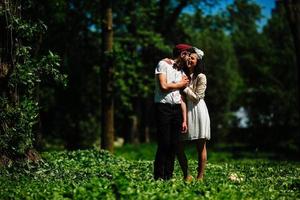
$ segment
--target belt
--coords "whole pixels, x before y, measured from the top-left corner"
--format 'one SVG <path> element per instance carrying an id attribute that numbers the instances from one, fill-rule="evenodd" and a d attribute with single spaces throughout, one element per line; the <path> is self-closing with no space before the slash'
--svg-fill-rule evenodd
<path id="1" fill-rule="evenodd" d="M 158 104 L 165 105 L 171 107 L 180 107 L 181 105 L 182 104 L 178 104 L 164 103 L 156 103 Z"/>

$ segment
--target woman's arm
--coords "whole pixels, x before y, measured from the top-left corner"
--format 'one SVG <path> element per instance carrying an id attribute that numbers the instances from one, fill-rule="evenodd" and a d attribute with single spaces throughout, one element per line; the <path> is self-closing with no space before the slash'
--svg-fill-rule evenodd
<path id="1" fill-rule="evenodd" d="M 186 87 L 183 91 L 187 96 L 190 99 L 194 102 L 196 103 L 200 101 L 200 99 L 203 99 L 205 95 L 206 86 L 207 82 L 206 77 L 204 74 L 199 74 L 195 80 L 194 79 L 195 83 L 193 90 L 189 87 Z"/>

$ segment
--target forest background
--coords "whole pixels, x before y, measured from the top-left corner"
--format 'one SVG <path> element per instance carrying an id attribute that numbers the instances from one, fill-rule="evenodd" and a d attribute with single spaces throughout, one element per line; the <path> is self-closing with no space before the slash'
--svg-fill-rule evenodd
<path id="1" fill-rule="evenodd" d="M 208 84 L 205 100 L 211 117 L 212 139 L 209 144 L 213 146 L 224 144 L 231 147 L 236 146 L 249 148 L 251 152 L 260 151 L 279 152 L 288 156 L 299 155 L 299 50 L 299 27 L 299 9 L 294 9 L 297 1 L 276 1 L 269 20 L 261 28 L 259 22 L 262 18 L 261 7 L 254 1 L 247 0 L 233 1 L 223 10 L 212 13 L 206 11 L 220 5 L 222 1 L 214 0 L 159 0 L 138 1 L 130 0 L 114 1 L 107 4 L 103 0 L 83 1 L 75 0 L 15 1 L 3 0 L 0 4 L 1 51 L 0 70 L 0 124 L 0 154 L 11 157 L 26 153 L 31 149 L 43 150 L 53 148 L 73 150 L 90 148 L 94 146 L 113 150 L 112 142 L 122 137 L 126 142 L 135 144 L 155 141 L 155 126 L 153 98 L 154 84 L 154 70 L 159 60 L 171 56 L 172 49 L 176 43 L 188 43 L 205 51 L 205 62 Z M 106 22 L 107 12 L 112 16 L 111 43 L 111 51 L 106 50 L 106 30 L 103 26 Z M 106 110 L 113 114 L 112 118 L 107 117 Z M 111 137 L 102 137 L 107 130 Z M 106 99 L 112 105 L 107 108 Z M 104 128 L 109 123 L 110 129 Z M 109 146 L 102 146 L 106 141 Z"/>

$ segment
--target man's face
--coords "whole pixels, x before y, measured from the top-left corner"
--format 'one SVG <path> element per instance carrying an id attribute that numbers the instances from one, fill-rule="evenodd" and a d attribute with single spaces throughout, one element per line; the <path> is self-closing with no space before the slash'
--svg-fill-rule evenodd
<path id="1" fill-rule="evenodd" d="M 182 66 L 186 66 L 188 61 L 190 57 L 190 52 L 186 51 L 182 51 L 180 55 L 181 60 L 181 64 Z"/>
<path id="2" fill-rule="evenodd" d="M 186 51 L 182 51 L 184 52 L 181 52 L 181 59 L 184 59 L 182 60 L 187 61 L 188 60 L 190 56 L 190 52 Z"/>

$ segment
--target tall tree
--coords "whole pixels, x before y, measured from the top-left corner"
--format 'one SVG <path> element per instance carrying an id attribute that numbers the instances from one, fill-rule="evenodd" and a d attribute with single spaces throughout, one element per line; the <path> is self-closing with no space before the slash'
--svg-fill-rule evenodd
<path id="1" fill-rule="evenodd" d="M 276 3 L 278 4 L 284 1 L 284 3 L 286 10 L 287 17 L 294 41 L 295 48 L 296 50 L 296 54 L 298 69 L 298 105 L 300 105 L 300 2 L 299 0 L 282 0 L 282 1 Z M 298 110 L 298 111 L 300 115 L 300 110 Z M 300 109 L 300 106 L 297 108 Z"/>
<path id="2" fill-rule="evenodd" d="M 58 87 L 55 88 L 48 85 L 41 90 L 40 101 L 42 108 L 41 116 L 42 120 L 42 129 L 43 133 L 47 139 L 59 141 L 63 141 L 66 148 L 70 149 L 87 148 L 100 143 L 101 122 L 101 95 L 100 71 L 101 61 L 101 31 L 100 14 L 100 5 L 99 1 L 89 1 L 71 0 L 67 1 L 55 0 L 47 0 L 43 1 L 32 1 L 32 9 L 26 13 L 30 18 L 34 19 L 39 18 L 47 24 L 47 31 L 42 40 L 39 55 L 50 49 L 60 55 L 63 70 L 68 76 L 68 87 L 63 90 Z"/>
<path id="3" fill-rule="evenodd" d="M 0 76 L 1 86 L 0 84 L 2 96 L 7 97 L 14 104 L 18 104 L 18 90 L 16 85 L 14 88 L 9 88 L 8 81 L 9 77 L 13 72 L 15 68 L 17 63 L 16 56 L 16 49 L 20 42 L 16 38 L 16 34 L 12 24 L 15 18 L 20 18 L 21 14 L 21 10 L 17 8 L 20 7 L 20 2 L 15 3 L 10 1 L 1 0 L 0 5 L 0 26 L 1 30 L 0 41 L 0 48 L 1 52 L 0 63 Z"/>
<path id="4" fill-rule="evenodd" d="M 214 141 L 224 141 L 225 138 L 231 127 L 231 121 L 233 121 L 234 117 L 233 113 L 237 110 L 238 106 L 236 104 L 241 88 L 242 80 L 238 68 L 238 63 L 231 40 L 229 35 L 225 33 L 225 19 L 218 15 L 210 16 L 204 16 L 202 9 L 197 9 L 195 13 L 191 14 L 185 14 L 180 21 L 180 24 L 185 30 L 189 36 L 188 42 L 201 49 L 204 51 L 205 72 L 208 80 L 205 100 L 206 100 L 212 123 L 212 131 L 216 137 L 215 137 Z"/>
<path id="5" fill-rule="evenodd" d="M 113 87 L 114 73 L 113 58 L 114 60 L 113 53 L 113 32 L 112 1 L 108 0 L 104 0 L 102 4 L 103 8 L 102 13 L 103 13 L 102 24 L 102 45 L 103 57 L 102 55 L 103 60 L 102 73 L 101 79 L 102 87 L 102 119 L 101 124 L 102 128 L 101 147 L 110 151 L 113 152 L 114 132 L 114 105 L 113 92 L 114 94 Z"/>
<path id="6" fill-rule="evenodd" d="M 266 52 L 264 57 L 261 61 L 261 65 L 265 66 L 262 74 L 264 81 L 264 98 L 268 103 L 261 108 L 257 106 L 261 111 L 261 112 L 266 110 L 269 114 L 271 120 L 272 126 L 289 128 L 287 127 L 297 127 L 299 114 L 297 111 L 299 105 L 297 101 L 297 89 L 299 88 L 294 86 L 297 85 L 297 64 L 295 47 L 291 30 L 289 27 L 289 23 L 286 17 L 286 11 L 283 4 L 277 4 L 275 9 L 273 10 L 271 19 L 268 20 L 268 22 L 264 28 L 262 33 L 265 38 L 266 43 L 264 48 Z M 287 99 L 289 103 L 286 103 Z"/>
<path id="7" fill-rule="evenodd" d="M 39 111 L 38 93 L 40 83 L 47 82 L 64 82 L 65 78 L 58 70 L 59 61 L 59 57 L 50 52 L 46 56 L 36 57 L 34 44 L 36 43 L 36 36 L 45 31 L 45 25 L 40 21 L 33 21 L 27 18 L 25 14 L 29 9 L 31 5 L 32 1 L 14 1 L 6 0 L 0 2 L 0 24 L 1 28 L 0 47 L 0 139 L 0 155 L 8 156 L 14 159 L 25 155 L 30 159 L 36 159 L 38 155 L 33 149 L 35 146 L 35 135 L 36 131 L 35 127 L 38 121 Z"/>
<path id="8" fill-rule="evenodd" d="M 229 16 L 228 15 L 229 22 L 228 26 L 236 56 L 238 61 L 239 69 L 245 84 L 241 95 L 239 104 L 247 111 L 249 121 L 248 126 L 257 126 L 266 125 L 269 123 L 268 118 L 269 112 L 262 110 L 267 107 L 261 99 L 265 94 L 263 74 L 264 68 L 259 62 L 265 58 L 265 40 L 258 31 L 257 21 L 259 20 L 261 16 L 260 7 L 256 4 L 249 0 L 236 0 L 227 8 Z M 256 97 L 260 96 L 260 98 Z"/>

